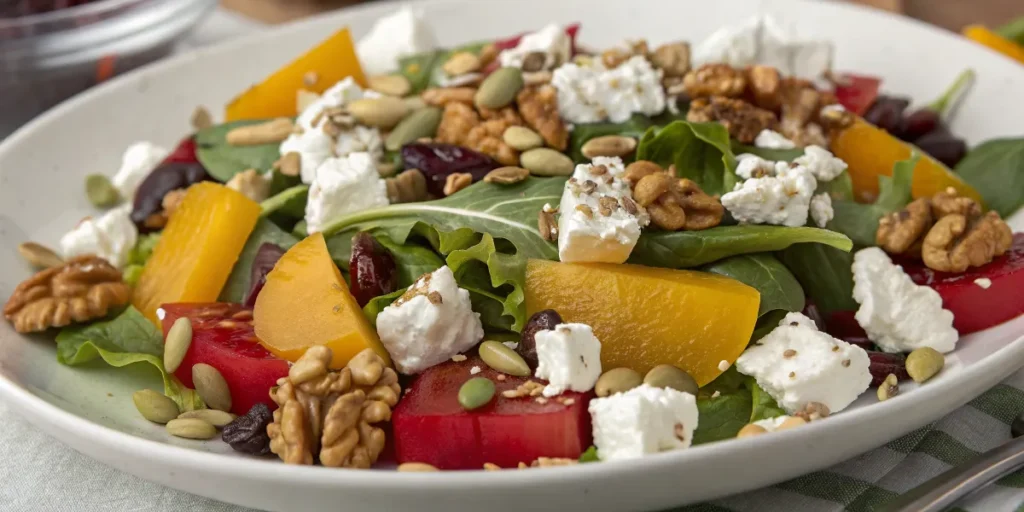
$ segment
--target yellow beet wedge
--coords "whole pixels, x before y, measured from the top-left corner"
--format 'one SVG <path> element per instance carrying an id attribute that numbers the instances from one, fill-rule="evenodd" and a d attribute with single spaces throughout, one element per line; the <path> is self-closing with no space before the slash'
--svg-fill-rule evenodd
<path id="1" fill-rule="evenodd" d="M 602 368 L 628 367 L 643 374 L 659 364 L 673 364 L 685 370 L 702 386 L 710 382 L 723 372 L 719 365 L 725 360 L 730 366 L 746 347 L 757 320 L 760 297 L 757 290 L 730 278 L 701 272 L 616 264 L 572 264 L 530 259 L 527 267 L 526 304 L 529 314 L 545 309 L 555 309 L 566 322 L 579 322 L 589 324 L 602 344 Z"/>

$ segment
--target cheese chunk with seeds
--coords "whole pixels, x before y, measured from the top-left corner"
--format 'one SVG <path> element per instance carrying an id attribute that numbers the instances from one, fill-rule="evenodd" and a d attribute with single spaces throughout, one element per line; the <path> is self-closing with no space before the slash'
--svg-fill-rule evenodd
<path id="1" fill-rule="evenodd" d="M 558 235 L 559 257 L 562 262 L 590 262 L 621 263 L 625 262 L 640 236 L 641 228 L 647 225 L 649 220 L 646 210 L 633 200 L 630 186 L 623 180 L 624 164 L 620 158 L 596 157 L 591 164 L 578 164 L 564 190 L 559 209 Z"/>

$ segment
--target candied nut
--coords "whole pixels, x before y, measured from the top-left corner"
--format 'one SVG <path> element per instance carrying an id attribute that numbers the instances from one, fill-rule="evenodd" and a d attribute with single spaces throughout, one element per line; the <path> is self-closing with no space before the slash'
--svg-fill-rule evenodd
<path id="1" fill-rule="evenodd" d="M 283 155 L 273 164 L 272 168 L 279 171 L 283 175 L 292 177 L 299 176 L 301 169 L 301 155 L 294 150 Z"/>
<path id="2" fill-rule="evenodd" d="M 928 231 L 932 227 L 933 221 L 930 202 L 927 198 L 918 198 L 901 210 L 886 215 L 879 220 L 878 228 L 876 234 L 876 244 L 884 250 L 892 254 L 905 254 L 916 255 L 920 254 L 920 240 Z"/>
<path id="3" fill-rule="evenodd" d="M 105 316 L 109 310 L 129 303 L 131 289 L 122 280 L 122 273 L 105 260 L 92 255 L 85 255 L 68 260 L 63 266 L 42 270 L 17 286 L 4 307 L 3 312 L 5 318 L 13 324 L 16 331 L 21 333 L 40 332 L 52 327 L 62 327 L 75 322 L 84 322 Z"/>
<path id="4" fill-rule="evenodd" d="M 503 134 L 508 127 L 513 125 L 507 121 L 495 119 L 484 121 L 471 129 L 466 136 L 464 143 L 469 148 L 489 156 L 503 165 L 515 165 L 519 163 L 519 152 L 503 141 Z"/>
<path id="5" fill-rule="evenodd" d="M 227 187 L 242 193 L 243 195 L 256 202 L 261 202 L 268 198 L 270 194 L 270 180 L 254 169 L 248 169 L 244 171 L 236 174 L 226 183 Z"/>
<path id="6" fill-rule="evenodd" d="M 662 195 L 670 191 L 676 181 L 674 177 L 665 172 L 657 172 L 648 175 L 639 180 L 635 186 L 633 192 L 633 197 L 640 206 L 646 207 L 657 201 Z"/>
<path id="7" fill-rule="evenodd" d="M 550 242 L 556 242 L 558 237 L 557 223 L 553 213 L 541 210 L 538 215 L 538 231 L 543 239 Z"/>
<path id="8" fill-rule="evenodd" d="M 683 84 L 688 95 L 693 99 L 717 96 L 732 97 L 740 97 L 746 88 L 746 78 L 742 72 L 726 64 L 714 63 L 716 64 L 705 64 L 685 74 Z"/>
<path id="9" fill-rule="evenodd" d="M 805 147 L 811 145 L 826 147 L 829 145 L 828 138 L 820 125 L 810 122 L 801 127 L 790 126 L 789 128 L 783 127 L 784 135 L 799 147 Z"/>
<path id="10" fill-rule="evenodd" d="M 685 212 L 681 206 L 675 203 L 671 196 L 664 196 L 666 197 L 648 206 L 647 211 L 653 224 L 665 230 L 672 231 L 683 229 L 686 223 L 686 216 Z"/>
<path id="11" fill-rule="evenodd" d="M 553 73 L 550 71 L 544 70 L 546 71 L 524 72 L 523 75 L 524 84 L 526 87 L 539 85 L 548 84 L 553 80 Z"/>
<path id="12" fill-rule="evenodd" d="M 773 112 L 759 108 L 741 100 L 716 96 L 709 99 L 703 98 L 693 100 L 686 118 L 691 122 L 706 122 L 717 121 L 724 125 L 732 137 L 745 144 L 752 144 L 761 131 L 767 129 L 775 129 L 779 123 Z"/>
<path id="13" fill-rule="evenodd" d="M 481 118 L 486 121 L 489 120 L 501 120 L 506 122 L 510 125 L 523 125 L 524 121 L 514 107 L 509 106 L 497 110 L 478 107 L 478 111 Z"/>
<path id="14" fill-rule="evenodd" d="M 232 146 L 243 146 L 258 145 L 283 142 L 293 131 L 295 126 L 292 120 L 287 118 L 278 118 L 269 121 L 238 127 L 231 130 L 226 134 L 226 142 Z"/>
<path id="15" fill-rule="evenodd" d="M 486 111 L 494 119 L 484 120 L 471 105 L 453 101 L 445 106 L 435 139 L 439 142 L 464 146 L 489 156 L 505 165 L 517 165 L 519 160 L 519 153 L 502 139 L 504 131 L 519 119 L 512 110 Z"/>
<path id="16" fill-rule="evenodd" d="M 557 90 L 550 85 L 524 87 L 517 95 L 517 103 L 521 114 L 527 125 L 539 133 L 547 145 L 560 151 L 564 151 L 568 144 L 569 133 L 558 111 Z"/>
<path id="17" fill-rule="evenodd" d="M 782 79 L 778 70 L 774 67 L 762 65 L 754 65 L 747 72 L 749 87 L 754 99 L 754 103 L 759 107 L 769 110 L 775 111 L 779 109 L 782 101 Z"/>
<path id="18" fill-rule="evenodd" d="M 451 103 L 463 103 L 469 105 L 473 105 L 476 89 L 472 87 L 452 87 L 448 88 L 434 88 L 425 90 L 421 94 L 421 98 L 427 105 L 440 106 L 445 106 Z"/>
<path id="19" fill-rule="evenodd" d="M 443 65 L 441 69 L 450 76 L 457 76 L 478 71 L 481 67 L 481 59 L 474 54 L 469 52 L 455 52 Z"/>
<path id="20" fill-rule="evenodd" d="M 441 121 L 438 126 L 435 138 L 436 142 L 461 145 L 466 145 L 466 140 L 471 129 L 478 125 L 482 122 L 480 117 L 470 104 L 459 102 L 453 102 L 445 105 Z"/>
<path id="21" fill-rule="evenodd" d="M 973 199 L 959 195 L 955 188 L 949 187 L 944 191 L 936 193 L 931 200 L 931 205 L 932 215 L 937 219 L 950 214 L 959 214 L 971 218 L 981 215 L 981 208 Z"/>
<path id="22" fill-rule="evenodd" d="M 688 179 L 679 179 L 677 188 L 672 189 L 676 199 L 686 214 L 685 230 L 703 230 L 719 225 L 724 214 L 724 208 L 718 198 L 707 195 L 696 182 Z"/>
<path id="23" fill-rule="evenodd" d="M 650 57 L 652 64 L 657 68 L 662 70 L 665 77 L 683 77 L 690 70 L 691 60 L 691 53 L 689 44 L 686 42 L 665 43 L 654 50 Z"/>
<path id="24" fill-rule="evenodd" d="M 794 413 L 794 417 L 799 417 L 809 422 L 814 421 L 828 417 L 830 414 L 830 410 L 827 405 L 819 402 L 808 402 L 803 409 Z"/>
<path id="25" fill-rule="evenodd" d="M 385 180 L 389 202 L 393 204 L 425 201 L 429 199 L 429 195 L 425 175 L 418 169 L 408 169 L 394 177 Z"/>
<path id="26" fill-rule="evenodd" d="M 794 130 L 804 126 L 818 114 L 819 108 L 820 93 L 814 87 L 806 87 L 797 89 L 787 89 L 782 96 L 781 113 L 781 124 L 784 134 L 789 129 Z"/>
<path id="27" fill-rule="evenodd" d="M 939 219 L 925 237 L 922 249 L 922 258 L 927 266 L 934 270 L 949 272 L 962 272 L 971 266 L 980 266 L 990 262 L 1007 251 L 1012 243 L 1012 231 L 996 212 L 991 211 L 981 217 L 971 220 L 961 214 L 949 214 Z"/>
<path id="28" fill-rule="evenodd" d="M 828 105 L 819 110 L 818 121 L 828 136 L 832 137 L 849 127 L 852 126 L 856 119 L 855 115 L 839 105 Z"/>
<path id="29" fill-rule="evenodd" d="M 663 169 L 657 164 L 653 162 L 645 160 L 639 160 L 629 164 L 625 169 L 623 180 L 634 187 L 638 184 L 641 179 L 651 174 L 663 172 Z"/>
<path id="30" fill-rule="evenodd" d="M 453 173 L 447 176 L 443 190 L 445 195 L 449 196 L 471 185 L 473 180 L 472 174 L 468 173 Z"/>

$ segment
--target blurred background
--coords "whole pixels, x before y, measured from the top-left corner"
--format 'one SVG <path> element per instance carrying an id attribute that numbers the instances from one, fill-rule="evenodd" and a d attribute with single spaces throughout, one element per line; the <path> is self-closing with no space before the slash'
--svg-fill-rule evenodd
<path id="1" fill-rule="evenodd" d="M 275 24 L 282 23 L 360 3 L 356 0 L 0 0 L 0 140 L 35 116 L 70 96 L 114 76 L 173 53 L 235 37 Z M 1024 14 L 1024 0 L 844 0 L 917 18 L 952 31 L 957 31 L 969 24 L 997 26 Z"/>

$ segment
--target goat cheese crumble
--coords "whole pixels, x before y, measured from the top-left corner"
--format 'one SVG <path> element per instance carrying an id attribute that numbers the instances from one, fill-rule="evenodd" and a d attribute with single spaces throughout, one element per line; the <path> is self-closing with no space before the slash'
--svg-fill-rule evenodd
<path id="1" fill-rule="evenodd" d="M 802 166 L 791 168 L 787 166 L 776 166 L 776 176 L 768 176 L 748 179 L 737 185 L 736 189 L 723 195 L 721 199 L 722 204 L 740 223 L 783 225 L 793 227 L 803 226 L 807 220 L 811 198 L 817 186 L 817 182 L 808 169 Z"/>
<path id="2" fill-rule="evenodd" d="M 146 141 L 142 141 L 133 144 L 127 148 L 123 156 L 120 168 L 112 178 L 111 182 L 124 200 L 131 201 L 138 187 L 153 170 L 169 155 L 169 150 Z"/>
<path id="3" fill-rule="evenodd" d="M 469 292 L 459 287 L 450 268 L 445 266 L 423 276 L 400 298 L 380 312 L 377 318 L 377 331 L 383 345 L 390 355 L 398 371 L 404 374 L 415 374 L 451 359 L 472 348 L 482 339 L 484 334 L 479 314 L 472 311 Z"/>
<path id="4" fill-rule="evenodd" d="M 914 283 L 901 267 L 893 263 L 881 248 L 873 247 L 860 250 L 855 254 L 852 267 L 854 280 L 853 297 L 860 306 L 855 317 L 870 339 L 885 352 L 909 352 L 917 348 L 929 347 L 946 354 L 954 349 L 959 337 L 957 330 L 952 326 L 954 317 L 950 311 L 943 309 L 941 297 L 934 289 Z"/>
<path id="5" fill-rule="evenodd" d="M 756 147 L 767 149 L 792 149 L 796 148 L 796 144 L 792 141 L 780 133 L 769 129 L 764 129 L 756 136 L 754 143 Z"/>
<path id="6" fill-rule="evenodd" d="M 702 63 L 718 62 L 741 68 L 757 64 L 775 67 L 785 76 L 790 75 L 810 79 L 817 79 L 831 69 L 834 51 L 834 46 L 830 41 L 802 39 L 795 35 L 793 30 L 785 30 L 773 17 L 757 16 L 736 25 L 721 28 L 695 47 L 695 62 Z"/>
<path id="7" fill-rule="evenodd" d="M 552 84 L 557 88 L 559 113 L 565 121 L 572 123 L 587 123 L 608 120 L 612 122 L 626 122 L 634 112 L 651 116 L 659 114 L 666 108 L 665 94 L 661 82 L 661 71 L 655 69 L 643 56 L 635 56 L 613 69 L 607 69 L 597 62 L 585 67 L 572 63 L 565 63 L 553 72 Z"/>
<path id="8" fill-rule="evenodd" d="M 687 448 L 691 445 L 694 431 L 698 425 L 698 409 L 693 395 L 670 388 L 659 388 L 644 384 L 626 392 L 591 400 L 589 406 L 592 422 L 594 443 L 597 448 L 599 458 L 604 461 L 632 459 L 659 452 Z"/>
<path id="9" fill-rule="evenodd" d="M 523 36 L 516 47 L 502 51 L 498 57 L 501 67 L 512 67 L 521 68 L 527 55 L 537 52 L 544 54 L 545 61 L 541 69 L 550 69 L 569 61 L 571 54 L 571 41 L 565 30 L 560 25 L 550 24 L 539 30 Z"/>
<path id="10" fill-rule="evenodd" d="M 131 203 L 108 211 L 97 218 L 86 217 L 74 228 L 62 237 L 59 244 L 63 256 L 67 259 L 88 254 L 93 254 L 108 261 L 114 267 L 123 268 L 138 238 L 138 231 L 130 216 L 132 208 Z"/>
<path id="11" fill-rule="evenodd" d="M 375 22 L 368 34 L 361 38 L 357 45 L 357 53 L 364 72 L 368 74 L 382 74 L 393 71 L 395 64 L 400 58 L 434 49 L 439 45 L 429 24 L 425 21 L 423 13 L 408 7 L 404 7 L 392 14 L 379 19 Z"/>
<path id="12" fill-rule="evenodd" d="M 983 289 L 989 289 L 992 285 L 991 279 L 987 278 L 977 278 L 972 282 Z"/>
<path id="13" fill-rule="evenodd" d="M 812 197 L 810 204 L 810 214 L 812 219 L 819 228 L 825 228 L 828 222 L 834 218 L 834 211 L 832 205 L 831 197 L 826 193 L 821 193 Z"/>
<path id="14" fill-rule="evenodd" d="M 785 171 L 789 166 L 786 162 L 776 162 L 764 159 L 756 155 L 745 153 L 737 156 L 737 166 L 735 172 L 738 176 L 746 180 L 753 178 L 759 178 L 767 176 L 773 177 L 780 173 Z"/>
<path id="15" fill-rule="evenodd" d="M 829 151 L 822 147 L 815 145 L 811 145 L 804 148 L 804 155 L 795 159 L 793 163 L 807 168 L 818 181 L 827 182 L 834 179 L 847 169 L 847 164 L 843 160 L 836 157 Z"/>
<path id="16" fill-rule="evenodd" d="M 535 377 L 549 381 L 542 394 L 546 397 L 556 396 L 568 390 L 580 392 L 588 392 L 593 388 L 601 374 L 601 363 L 600 358 L 601 344 L 594 334 L 590 326 L 577 323 L 558 324 L 554 329 L 538 331 L 535 335 L 535 342 L 538 361 Z"/>
<path id="17" fill-rule="evenodd" d="M 387 206 L 389 202 L 387 195 L 386 184 L 377 171 L 372 157 L 367 153 L 353 153 L 345 157 L 328 159 L 320 165 L 309 190 L 305 217 L 308 233 L 312 234 L 320 231 L 332 221 L 344 215 L 371 208 Z"/>

